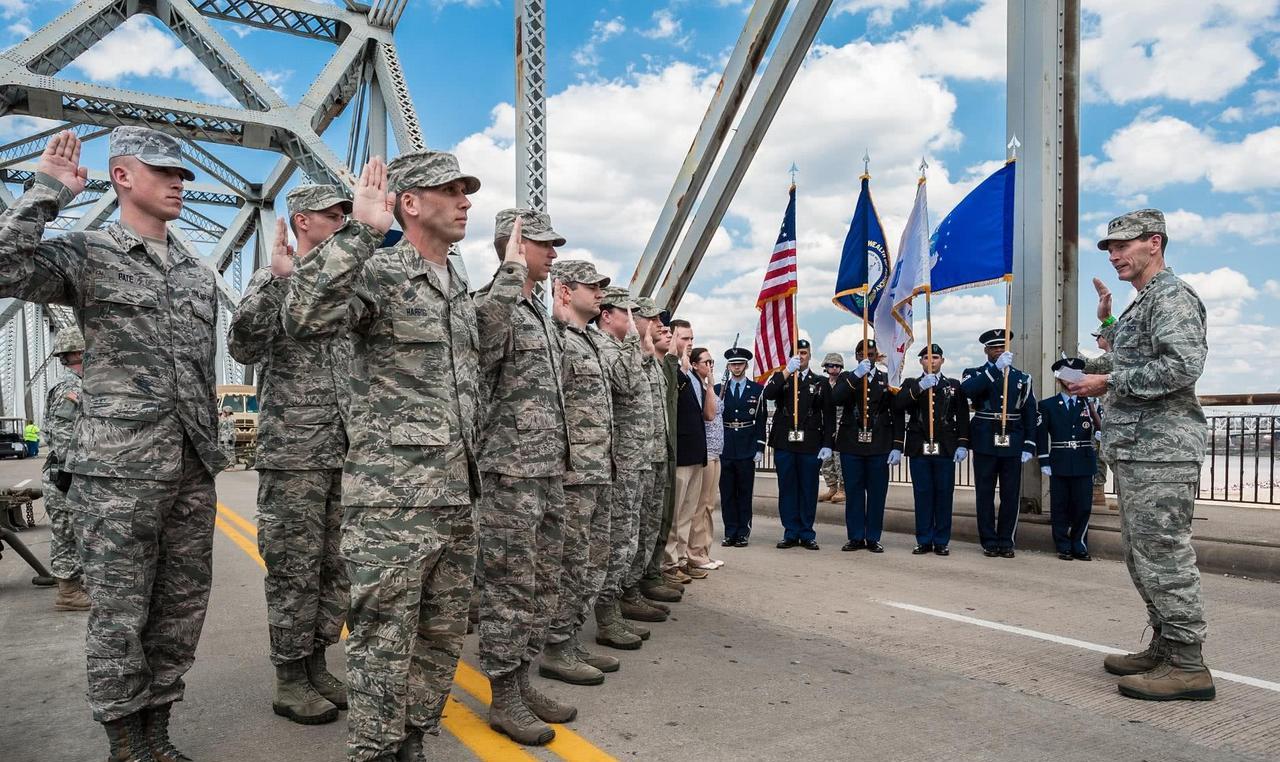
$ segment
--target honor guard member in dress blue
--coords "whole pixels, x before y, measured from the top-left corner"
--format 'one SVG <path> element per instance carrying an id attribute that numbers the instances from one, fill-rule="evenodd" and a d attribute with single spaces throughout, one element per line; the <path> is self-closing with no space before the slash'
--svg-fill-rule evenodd
<path id="1" fill-rule="evenodd" d="M 1039 403 L 1040 418 L 1037 429 L 1039 461 L 1042 474 L 1050 479 L 1050 496 L 1052 536 L 1060 560 L 1091 560 L 1087 545 L 1087 532 L 1091 511 L 1093 479 L 1097 469 L 1095 435 L 1100 425 L 1100 418 L 1091 400 L 1067 393 L 1065 382 L 1058 382 L 1063 386 L 1060 393 Z M 1085 361 L 1079 358 L 1065 358 L 1054 363 L 1051 368 L 1055 372 L 1064 367 L 1084 371 Z"/>
<path id="2" fill-rule="evenodd" d="M 916 545 L 912 552 L 918 555 L 932 552 L 941 556 L 949 556 L 955 475 L 955 466 L 967 458 L 970 435 L 969 423 L 969 402 L 959 381 L 940 372 L 945 361 L 941 347 L 933 343 L 931 363 L 928 346 L 919 353 L 923 374 L 918 378 L 906 379 L 894 399 L 895 407 L 906 414 L 905 441 L 895 442 L 895 447 L 907 454 L 912 481 L 916 524 Z M 930 404 L 933 412 L 933 426 L 929 425 Z"/>
<path id="3" fill-rule="evenodd" d="M 1018 519 L 1022 464 L 1029 462 L 1035 455 L 1036 402 L 1030 376 L 1013 367 L 1013 354 L 1008 351 L 1004 329 L 991 329 L 979 337 L 989 361 L 983 365 L 965 370 L 961 384 L 966 396 L 975 406 L 970 438 L 974 456 L 973 471 L 980 542 L 987 557 L 1013 558 L 1016 529 Z M 1008 403 L 1004 422 L 1002 426 L 1002 399 L 1005 389 L 1004 372 L 1008 369 Z M 998 520 L 995 509 L 995 494 L 998 482 L 1000 498 Z"/>
<path id="4" fill-rule="evenodd" d="M 842 551 L 853 551 L 865 548 L 874 553 L 882 553 L 881 537 L 890 466 L 898 464 L 902 459 L 901 441 L 904 437 L 904 415 L 893 407 L 893 394 L 887 374 L 874 365 L 877 349 L 874 340 L 863 340 L 856 346 L 855 355 L 859 365 L 839 375 L 831 393 L 839 418 L 835 444 L 841 463 L 846 498 L 845 515 L 848 542 L 842 547 Z M 863 386 L 866 382 L 865 417 Z"/>
<path id="5" fill-rule="evenodd" d="M 716 384 L 715 393 L 723 399 L 724 449 L 722 454 L 719 484 L 724 532 L 723 547 L 747 547 L 751 528 L 753 491 L 756 466 L 762 462 L 765 446 L 766 420 L 762 386 L 750 378 L 746 371 L 753 352 L 743 347 L 734 347 L 724 352 L 730 376 L 726 383 Z"/>
<path id="6" fill-rule="evenodd" d="M 785 370 L 774 373 L 764 388 L 764 398 L 776 404 L 769 441 L 774 450 L 779 492 L 779 515 L 784 528 L 784 539 L 776 545 L 780 550 L 799 545 L 809 550 L 819 550 L 813 526 L 815 520 L 820 463 L 831 456 L 835 425 L 835 416 L 829 382 L 808 369 L 811 351 L 809 341 L 801 339 L 797 344 L 798 354 L 789 359 Z M 798 410 L 798 426 L 794 425 L 796 418 L 792 410 Z"/>

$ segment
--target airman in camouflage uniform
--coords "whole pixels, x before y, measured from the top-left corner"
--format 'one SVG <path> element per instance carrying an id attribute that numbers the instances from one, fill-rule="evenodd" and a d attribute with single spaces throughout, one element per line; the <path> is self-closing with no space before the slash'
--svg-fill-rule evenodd
<path id="1" fill-rule="evenodd" d="M 59 585 L 53 608 L 60 611 L 88 611 L 91 605 L 82 581 L 83 567 L 78 557 L 72 511 L 65 493 L 71 478 L 70 473 L 63 475 L 61 469 L 70 445 L 72 430 L 80 408 L 81 380 L 84 345 L 83 337 L 76 326 L 67 326 L 55 336 L 53 354 L 68 371 L 67 377 L 54 386 L 47 395 L 43 428 L 48 446 L 48 454 L 42 473 L 44 504 L 51 523 L 50 570 Z"/>
<path id="2" fill-rule="evenodd" d="M 376 157 L 365 168 L 354 192 L 352 220 L 297 264 L 284 301 L 284 328 L 296 340 L 315 340 L 350 331 L 353 348 L 349 442 L 342 480 L 344 514 L 340 550 L 351 586 L 346 648 L 349 710 L 348 760 L 424 760 L 423 734 L 436 734 L 463 643 L 476 549 L 473 505 L 480 487 L 475 455 L 478 384 L 478 341 L 475 312 L 465 279 L 447 260 L 448 246 L 464 238 L 468 196 L 479 188 L 479 180 L 461 172 L 452 154 L 424 150 L 399 157 L 386 166 Z M 378 249 L 395 216 L 405 232 L 396 246 Z"/>
<path id="3" fill-rule="evenodd" d="M 0 217 L 0 294 L 38 303 L 66 304 L 75 310 L 86 343 L 81 409 L 66 457 L 66 469 L 76 475 L 69 492 L 91 604 L 86 639 L 89 702 L 94 719 L 105 724 L 113 760 L 182 758 L 167 737 L 171 704 L 184 696 L 183 678 L 193 661 L 210 594 L 215 505 L 214 476 L 227 462 L 217 443 L 215 384 L 216 285 L 214 273 L 166 232 L 166 222 L 180 215 L 183 181 L 195 177 L 182 163 L 178 142 L 171 136 L 140 127 L 119 127 L 109 137 L 110 176 L 120 201 L 121 219 L 100 231 L 78 232 L 41 242 L 44 226 L 83 189 L 88 172 L 79 166 L 80 143 L 69 130 L 52 137 L 40 158 L 33 186 Z"/>
<path id="4" fill-rule="evenodd" d="M 339 640 L 349 599 L 346 571 L 338 552 L 342 517 L 341 478 L 347 447 L 346 425 L 350 420 L 351 341 L 343 330 L 308 341 L 295 340 L 283 331 L 282 306 L 295 265 L 282 218 L 277 224 L 272 263 L 254 274 L 230 324 L 228 351 L 239 362 L 259 366 L 259 416 L 255 466 L 258 471 L 258 546 L 267 570 L 265 582 L 271 660 L 277 673 L 273 711 L 303 725 L 335 721 L 339 709 L 347 709 L 346 686 L 327 670 L 325 649 Z M 334 185 L 302 185 L 289 192 L 287 200 L 290 222 L 298 239 L 301 260 L 345 224 L 352 205 Z"/>
<path id="5" fill-rule="evenodd" d="M 233 466 L 236 461 L 235 453 L 236 433 L 236 426 L 233 411 L 230 406 L 225 406 L 220 413 L 218 421 L 218 435 L 219 445 L 227 459 Z"/>
<path id="6" fill-rule="evenodd" d="M 611 395 L 600 348 L 607 339 L 587 324 L 599 315 L 603 291 L 610 279 L 599 274 L 591 263 L 579 260 L 557 261 L 551 270 L 553 315 L 564 337 L 562 381 L 569 435 L 569 469 L 564 476 L 565 508 L 564 539 L 558 605 L 548 630 L 546 649 L 538 670 L 541 675 L 579 685 L 598 685 L 604 681 L 604 672 L 579 657 L 575 646 L 578 633 L 604 583 L 609 553 L 611 508 L 610 496 L 614 469 Z"/>
<path id="7" fill-rule="evenodd" d="M 1215 691 L 1211 675 L 1202 660 L 1201 645 L 1206 632 L 1195 553 L 1190 542 L 1197 481 L 1207 442 L 1206 420 L 1196 396 L 1195 385 L 1203 371 L 1207 354 L 1205 307 L 1195 292 L 1165 265 L 1167 239 L 1164 216 L 1159 210 L 1145 209 L 1120 216 L 1109 223 L 1107 236 L 1099 243 L 1121 279 L 1131 283 L 1139 293 L 1116 321 L 1110 318 L 1111 294 L 1099 279 L 1094 281 L 1099 293 L 1099 315 L 1107 314 L 1102 331 L 1113 351 L 1086 364 L 1087 377 L 1070 386 L 1071 393 L 1110 397 L 1102 443 L 1114 471 L 1122 521 L 1121 536 L 1127 567 L 1146 608 L 1155 635 L 1144 653 L 1106 657 L 1104 666 L 1110 673 L 1124 675 L 1119 682 L 1120 693 L 1140 699 L 1213 699 Z"/>
<path id="8" fill-rule="evenodd" d="M 495 248 L 504 258 L 493 280 L 475 294 L 479 332 L 483 406 L 479 458 L 485 492 L 479 507 L 480 557 L 483 579 L 480 594 L 479 652 L 482 667 L 492 682 L 493 695 L 488 724 L 522 743 L 540 745 L 555 738 L 547 722 L 566 722 L 576 717 L 576 708 L 558 703 L 533 689 L 527 670 L 542 649 L 557 604 L 564 539 L 565 505 L 563 482 L 569 456 L 567 420 L 562 386 L 563 338 L 532 289 L 547 277 L 557 247 L 565 243 L 545 213 L 524 209 L 505 209 L 496 214 Z"/>

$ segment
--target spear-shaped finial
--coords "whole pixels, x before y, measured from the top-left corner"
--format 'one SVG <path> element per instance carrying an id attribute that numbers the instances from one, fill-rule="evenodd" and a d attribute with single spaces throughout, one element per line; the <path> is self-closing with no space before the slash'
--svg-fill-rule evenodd
<path id="1" fill-rule="evenodd" d="M 1009 160 L 1013 161 L 1017 159 L 1017 150 L 1021 144 L 1015 133 L 1007 145 L 1009 152 Z"/>
<path id="2" fill-rule="evenodd" d="M 869 149 L 864 149 L 864 154 L 863 158 L 864 166 L 864 175 L 869 176 L 869 164 L 870 160 L 869 153 Z"/>
<path id="3" fill-rule="evenodd" d="M 795 184 L 796 176 L 799 170 L 794 161 L 789 170 L 791 178 L 791 183 L 794 187 Z"/>
<path id="4" fill-rule="evenodd" d="M 922 156 L 921 162 L 918 168 L 920 173 L 921 179 L 924 179 L 926 175 L 928 167 L 929 166 L 926 159 Z"/>

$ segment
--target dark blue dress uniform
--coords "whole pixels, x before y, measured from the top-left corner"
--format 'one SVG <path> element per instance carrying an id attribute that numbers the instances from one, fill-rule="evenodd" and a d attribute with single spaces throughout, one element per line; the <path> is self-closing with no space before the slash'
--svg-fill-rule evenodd
<path id="1" fill-rule="evenodd" d="M 1050 500 L 1052 531 L 1055 546 L 1061 558 L 1088 559 L 1087 532 L 1092 506 L 1092 482 L 1097 469 L 1095 438 L 1100 419 L 1088 400 L 1060 394 L 1039 402 L 1038 450 L 1040 467 L 1050 467 Z M 1060 360 L 1053 367 L 1054 371 L 1068 363 Z M 1079 364 L 1083 370 L 1083 360 Z"/>
<path id="2" fill-rule="evenodd" d="M 753 492 L 755 473 L 754 457 L 765 450 L 766 417 L 763 399 L 763 386 L 745 376 L 741 381 L 733 379 L 715 386 L 715 393 L 723 398 L 724 449 L 721 458 L 719 485 L 724 533 L 724 545 L 746 546 L 751 529 Z M 725 352 L 725 359 L 749 361 L 752 356 L 751 352 L 742 348 L 734 348 Z"/>
<path id="3" fill-rule="evenodd" d="M 1008 446 L 997 447 L 994 437 L 1001 433 L 1001 403 L 1003 392 L 1003 374 L 992 361 L 963 372 L 962 389 L 975 408 L 970 428 L 977 519 L 980 543 L 989 556 L 997 553 L 1012 554 L 1018 518 L 1023 452 L 1035 455 L 1037 410 L 1031 376 L 1013 367 L 1009 367 L 1007 422 Z M 980 340 L 985 344 L 1004 343 L 1003 329 L 983 333 Z M 995 508 L 995 494 L 998 482 L 1000 501 L 998 520 Z"/>
<path id="4" fill-rule="evenodd" d="M 890 388 L 887 374 L 874 368 L 867 374 L 867 434 L 861 438 L 863 411 L 863 380 L 850 371 L 839 374 L 832 390 L 833 403 L 838 411 L 839 422 L 835 438 L 835 449 L 839 454 L 846 495 L 845 517 L 847 534 L 851 551 L 875 542 L 873 549 L 879 544 L 882 533 L 885 504 L 890 477 L 887 456 L 904 437 L 904 414 L 893 408 L 894 393 Z"/>
<path id="5" fill-rule="evenodd" d="M 829 380 L 802 367 L 795 375 L 788 377 L 782 372 L 774 373 L 764 388 L 764 398 L 776 403 L 768 444 L 773 448 L 779 488 L 779 514 L 784 530 L 783 545 L 814 543 L 816 536 L 813 527 L 815 521 L 819 478 L 819 461 L 817 455 L 821 448 L 832 447 L 835 425 Z M 804 432 L 803 442 L 788 441 L 793 427 L 793 399 L 798 381 L 799 430 Z"/>
<path id="6" fill-rule="evenodd" d="M 947 554 L 951 535 L 955 472 L 954 454 L 958 448 L 967 448 L 970 440 L 969 403 L 959 380 L 939 374 L 939 383 L 933 387 L 934 433 L 933 442 L 937 443 L 939 452 L 935 455 L 924 455 L 924 443 L 929 442 L 928 413 L 928 392 L 920 388 L 919 378 L 906 379 L 894 399 L 894 406 L 906 414 L 905 442 L 900 445 L 908 457 L 913 489 L 917 545 L 920 552 L 932 551 L 942 555 Z M 941 348 L 934 345 L 934 355 L 942 355 Z"/>

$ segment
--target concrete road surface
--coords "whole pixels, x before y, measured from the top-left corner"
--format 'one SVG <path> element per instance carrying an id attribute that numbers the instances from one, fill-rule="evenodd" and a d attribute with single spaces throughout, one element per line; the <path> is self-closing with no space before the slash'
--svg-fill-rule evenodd
<path id="1" fill-rule="evenodd" d="M 761 516 L 750 548 L 713 550 L 725 567 L 691 586 L 669 622 L 652 625 L 653 638 L 638 652 L 615 652 L 625 665 L 601 687 L 574 687 L 539 680 L 546 691 L 580 706 L 580 717 L 545 749 L 520 750 L 486 727 L 487 681 L 475 670 L 475 637 L 471 635 L 441 737 L 430 741 L 431 759 L 449 760 L 832 760 L 1182 760 L 1189 762 L 1280 759 L 1280 644 L 1276 633 L 1280 585 L 1215 576 L 1204 578 L 1211 634 L 1205 657 L 1218 676 L 1217 702 L 1144 703 L 1122 698 L 1100 664 L 1104 652 L 1141 646 L 1144 612 L 1121 563 L 1061 561 L 1048 554 L 1021 551 L 1016 559 L 986 559 L 971 545 L 955 544 L 950 558 L 910 555 L 911 537 L 888 534 L 885 554 L 842 553 L 843 529 L 819 526 L 820 551 L 777 550 L 775 519 Z M 236 470 L 217 479 L 221 504 L 215 542 L 215 586 L 196 664 L 188 676 L 187 697 L 174 714 L 178 746 L 199 760 L 341 760 L 346 721 L 307 729 L 273 716 L 262 583 L 253 522 L 256 475 Z M 97 760 L 105 757 L 104 739 L 84 703 L 83 614 L 54 613 L 51 590 L 33 588 L 22 560 L 6 550 L 0 572 L 0 761 Z M 39 461 L 0 462 L 0 487 L 37 477 Z M 48 530 L 38 503 L 40 526 L 21 535 L 39 556 L 47 558 Z"/>

